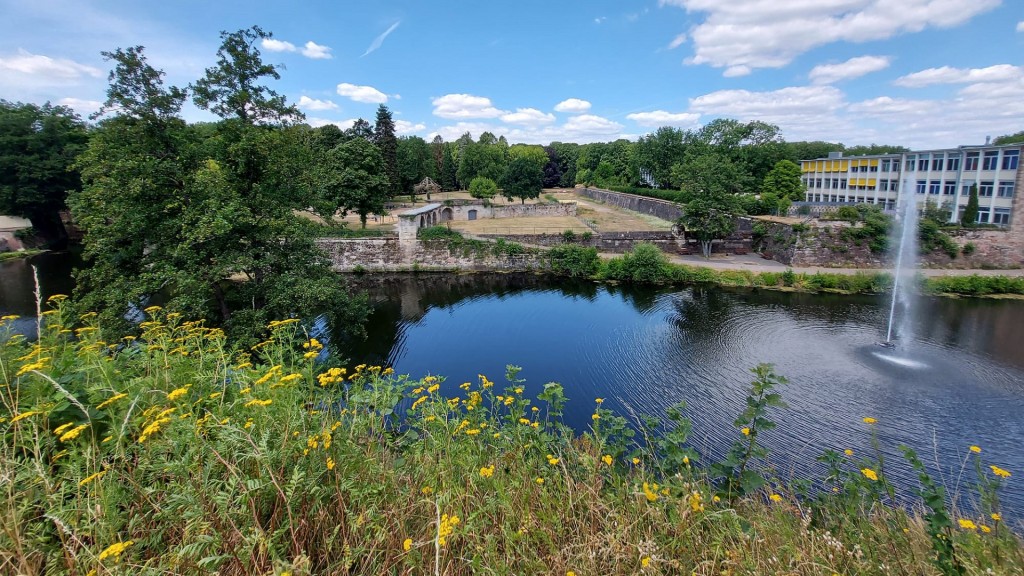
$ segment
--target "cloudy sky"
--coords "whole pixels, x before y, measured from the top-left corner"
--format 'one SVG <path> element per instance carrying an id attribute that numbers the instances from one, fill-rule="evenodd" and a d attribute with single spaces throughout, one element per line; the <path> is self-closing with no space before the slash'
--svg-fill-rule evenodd
<path id="1" fill-rule="evenodd" d="M 116 0 L 0 0 L 0 99 L 64 103 L 87 115 L 103 101 L 108 67 L 100 51 L 144 44 L 152 64 L 166 71 L 170 83 L 188 85 L 214 62 L 220 32 L 258 24 L 275 36 L 260 47 L 266 61 L 282 66 L 282 79 L 273 86 L 302 108 L 311 124 L 349 125 L 358 116 L 372 120 L 378 103 L 388 104 L 402 133 L 455 139 L 464 131 L 501 133 L 514 142 L 599 141 L 637 137 L 665 124 L 691 129 L 720 116 L 779 124 L 787 140 L 820 139 L 854 144 L 887 143 L 921 148 L 954 146 L 1024 129 L 1024 0 L 518 0 L 514 2 L 476 2 L 439 0 L 258 2 L 176 0 L 162 3 Z M 206 113 L 190 107 L 183 112 L 189 120 L 207 119 Z"/>

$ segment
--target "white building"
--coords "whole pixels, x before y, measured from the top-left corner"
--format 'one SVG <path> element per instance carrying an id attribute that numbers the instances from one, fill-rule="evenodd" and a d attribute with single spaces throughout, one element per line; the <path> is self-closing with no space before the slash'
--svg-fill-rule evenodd
<path id="1" fill-rule="evenodd" d="M 926 150 L 896 154 L 844 157 L 839 153 L 833 153 L 827 158 L 801 161 L 802 179 L 806 189 L 805 196 L 809 203 L 863 203 L 878 204 L 888 209 L 895 208 L 902 194 L 912 194 L 917 202 L 923 203 L 927 200 L 951 210 L 951 221 L 958 221 L 967 203 L 971 187 L 977 184 L 979 200 L 978 222 L 1009 226 L 1015 192 L 1020 192 L 1024 172 L 1018 169 L 1023 147 L 1020 143 L 1012 145 L 961 146 L 953 149 Z"/>

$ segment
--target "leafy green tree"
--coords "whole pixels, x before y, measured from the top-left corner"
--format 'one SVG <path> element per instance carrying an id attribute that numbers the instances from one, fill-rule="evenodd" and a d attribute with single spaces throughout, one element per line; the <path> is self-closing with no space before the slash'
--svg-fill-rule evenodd
<path id="1" fill-rule="evenodd" d="M 695 195 L 705 194 L 717 197 L 723 194 L 741 193 L 741 183 L 744 179 L 741 167 L 727 157 L 710 150 L 706 150 L 702 153 L 687 154 L 684 163 L 672 166 L 672 182 L 681 189 Z"/>
<path id="2" fill-rule="evenodd" d="M 735 220 L 734 216 L 739 210 L 736 204 L 735 196 L 719 192 L 701 194 L 697 196 L 684 206 L 684 214 L 680 221 L 687 233 L 692 233 L 697 239 L 701 247 L 701 251 L 705 258 L 710 258 L 713 241 L 727 237 L 735 230 Z"/>
<path id="3" fill-rule="evenodd" d="M 967 205 L 961 219 L 961 225 L 965 227 L 976 227 L 979 213 L 979 202 L 977 184 L 971 186 Z"/>
<path id="4" fill-rule="evenodd" d="M 438 134 L 433 139 L 430 144 L 431 152 L 434 160 L 435 168 L 433 172 L 435 181 L 440 182 L 443 171 L 443 161 L 445 146 L 443 138 Z"/>
<path id="5" fill-rule="evenodd" d="M 66 244 L 67 234 L 58 213 L 66 207 L 66 199 L 69 191 L 80 189 L 81 184 L 79 172 L 71 168 L 74 158 L 85 149 L 88 138 L 84 123 L 69 107 L 13 103 L 0 100 L 0 213 L 20 216 L 30 219 L 35 230 L 53 247 L 60 248 Z"/>
<path id="6" fill-rule="evenodd" d="M 1003 135 L 995 138 L 992 142 L 993 145 L 1003 145 L 1017 143 L 1024 143 L 1024 130 L 1016 133 L 1012 134 Z"/>
<path id="7" fill-rule="evenodd" d="M 761 188 L 762 194 L 769 193 L 779 198 L 787 198 L 791 200 L 802 200 L 804 196 L 804 188 L 801 178 L 801 171 L 798 165 L 788 160 L 780 160 L 771 171 L 765 176 Z"/>
<path id="8" fill-rule="evenodd" d="M 503 148 L 496 143 L 492 144 L 480 144 L 468 141 L 462 148 L 459 158 L 457 177 L 460 185 L 467 188 L 472 180 L 477 177 L 484 177 L 496 181 L 500 180 L 505 171 L 507 160 Z"/>
<path id="9" fill-rule="evenodd" d="M 909 152 L 909 149 L 903 146 L 895 145 L 885 145 L 871 144 L 869 145 L 861 145 L 849 147 L 845 150 L 845 154 L 850 156 L 888 154 L 896 154 Z"/>
<path id="10" fill-rule="evenodd" d="M 351 211 L 359 215 L 362 228 L 366 227 L 367 219 L 370 214 L 384 214 L 386 200 L 391 196 L 383 159 L 379 149 L 365 139 L 355 138 L 331 150 L 328 165 L 333 167 L 330 174 L 324 178 L 324 188 L 336 207 L 344 214 Z"/>
<path id="11" fill-rule="evenodd" d="M 671 181 L 671 169 L 673 165 L 683 161 L 686 144 L 686 135 L 683 130 L 671 127 L 661 127 L 651 134 L 646 135 L 639 138 L 636 145 L 636 154 L 639 167 L 647 171 L 659 186 L 669 186 Z"/>
<path id="12" fill-rule="evenodd" d="M 542 146 L 521 144 L 513 145 L 509 150 L 509 156 L 510 160 L 518 158 L 525 158 L 533 162 L 535 166 L 543 172 L 544 166 L 548 163 L 549 159 L 547 154 Z"/>
<path id="13" fill-rule="evenodd" d="M 509 199 L 518 198 L 525 204 L 525 199 L 538 198 L 542 190 L 543 182 L 543 173 L 542 168 L 537 166 L 536 162 L 529 158 L 521 156 L 510 161 L 503 180 L 504 195 Z"/>
<path id="14" fill-rule="evenodd" d="M 391 112 L 384 104 L 380 104 L 377 113 L 373 141 L 380 150 L 384 162 L 385 172 L 389 183 L 388 187 L 389 195 L 393 196 L 401 193 L 403 187 L 398 165 L 398 141 L 395 134 L 395 127 Z"/>
<path id="15" fill-rule="evenodd" d="M 473 198 L 482 199 L 489 199 L 494 197 L 497 193 L 497 184 L 491 179 L 484 177 L 477 177 L 472 180 L 469 187 L 469 193 Z"/>
<path id="16" fill-rule="evenodd" d="M 365 120 L 361 118 L 357 118 L 351 127 L 344 131 L 346 139 L 359 138 L 369 141 L 373 141 L 374 137 L 374 131 L 372 126 Z"/>
<path id="17" fill-rule="evenodd" d="M 397 151 L 398 169 L 400 180 L 400 192 L 412 194 L 414 186 L 428 176 L 437 181 L 438 176 L 435 171 L 434 162 L 430 145 L 417 136 L 399 138 Z"/>

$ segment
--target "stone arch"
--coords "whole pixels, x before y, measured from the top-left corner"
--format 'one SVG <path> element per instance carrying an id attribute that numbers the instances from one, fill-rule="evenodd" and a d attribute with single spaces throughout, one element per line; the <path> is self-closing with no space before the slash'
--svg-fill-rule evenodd
<path id="1" fill-rule="evenodd" d="M 419 227 L 421 228 L 425 227 L 425 219 L 423 215 L 422 214 L 419 218 Z"/>
<path id="2" fill-rule="evenodd" d="M 445 207 L 441 212 L 441 221 L 444 222 L 453 220 L 453 210 L 449 207 Z"/>

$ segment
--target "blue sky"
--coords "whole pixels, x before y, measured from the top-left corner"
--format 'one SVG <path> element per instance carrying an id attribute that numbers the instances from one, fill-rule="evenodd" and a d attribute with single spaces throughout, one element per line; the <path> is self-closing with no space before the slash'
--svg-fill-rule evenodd
<path id="1" fill-rule="evenodd" d="M 214 62 L 220 31 L 258 25 L 274 33 L 274 41 L 260 48 L 266 61 L 284 66 L 274 88 L 301 106 L 311 124 L 336 123 L 343 128 L 359 117 L 371 120 L 380 101 L 393 111 L 401 133 L 453 139 L 468 130 L 476 137 L 485 129 L 519 143 L 588 142 L 637 137 L 665 124 L 691 129 L 720 116 L 779 124 L 787 140 L 822 139 L 852 144 L 889 143 L 921 148 L 954 146 L 1024 129 L 1024 0 L 625 0 L 480 2 L 435 0 L 279 2 L 172 2 L 40 0 L 34 3 L 0 0 L 0 99 L 64 103 L 87 115 L 103 101 L 108 67 L 99 51 L 144 44 L 152 64 L 166 71 L 169 82 L 185 86 Z M 208 119 L 207 113 L 188 107 L 183 114 L 190 120 Z"/>

